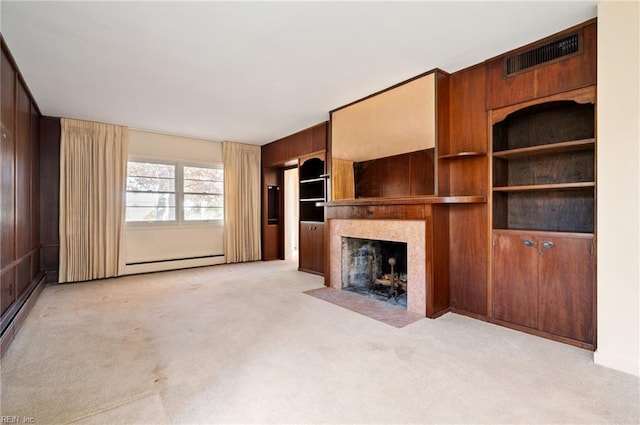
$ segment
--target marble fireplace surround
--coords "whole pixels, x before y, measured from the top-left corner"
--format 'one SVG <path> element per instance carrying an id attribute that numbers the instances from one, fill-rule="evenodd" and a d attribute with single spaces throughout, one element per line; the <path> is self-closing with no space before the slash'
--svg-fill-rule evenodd
<path id="1" fill-rule="evenodd" d="M 426 290 L 425 283 L 426 279 L 425 252 L 425 220 L 381 220 L 359 219 L 332 219 L 330 223 L 329 247 L 330 263 L 330 287 L 337 289 L 343 289 L 342 274 L 342 237 L 348 237 L 364 239 L 384 240 L 407 243 L 407 311 L 425 316 L 426 306 Z"/>

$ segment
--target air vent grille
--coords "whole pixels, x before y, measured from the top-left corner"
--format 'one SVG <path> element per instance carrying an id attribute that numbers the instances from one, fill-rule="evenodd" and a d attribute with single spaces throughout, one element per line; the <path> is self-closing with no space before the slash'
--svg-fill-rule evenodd
<path id="1" fill-rule="evenodd" d="M 579 52 L 579 38 L 577 32 L 570 35 L 511 57 L 506 58 L 505 65 L 505 72 L 506 76 L 537 66 L 544 63 L 549 62 Z"/>

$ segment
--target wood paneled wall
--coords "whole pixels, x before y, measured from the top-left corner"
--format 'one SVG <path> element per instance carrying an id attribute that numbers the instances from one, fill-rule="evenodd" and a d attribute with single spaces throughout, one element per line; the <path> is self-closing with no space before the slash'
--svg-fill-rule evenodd
<path id="1" fill-rule="evenodd" d="M 454 155 L 439 161 L 439 168 L 448 170 L 448 195 L 473 195 L 489 197 L 488 121 L 485 106 L 486 78 L 486 68 L 484 63 L 456 72 L 450 76 L 450 138 L 448 144 L 440 147 L 441 155 Z M 469 205 L 451 205 L 449 211 L 449 226 L 450 242 L 449 246 L 450 270 L 451 308 L 455 311 L 483 319 L 487 317 L 488 261 L 489 256 L 488 233 L 488 204 L 471 204 Z M 474 153 L 471 155 L 454 156 L 461 153 Z"/>
<path id="2" fill-rule="evenodd" d="M 355 192 L 356 198 L 363 197 L 392 197 L 415 196 L 433 195 L 435 186 L 434 175 L 434 148 L 366 161 L 354 163 Z"/>
<path id="3" fill-rule="evenodd" d="M 0 322 L 2 334 L 0 348 L 4 351 L 26 314 L 20 314 L 24 305 L 31 306 L 29 300 L 41 290 L 44 274 L 40 270 L 40 211 L 42 204 L 40 200 L 40 112 L 29 91 L 2 37 L 1 76 L 1 118 L 2 127 L 0 155 L 0 195 L 1 199 L 0 218 L 0 268 L 1 298 L 0 303 L 2 310 Z"/>
<path id="4" fill-rule="evenodd" d="M 60 164 L 59 160 L 60 154 L 61 123 L 59 118 L 42 117 L 40 121 L 40 194 L 41 210 L 39 226 L 40 232 L 41 249 L 40 268 L 47 273 L 47 282 L 58 282 L 59 256 L 59 226 Z"/>
<path id="5" fill-rule="evenodd" d="M 285 168 L 295 167 L 299 158 L 315 153 L 324 152 L 327 148 L 327 140 L 328 122 L 323 122 L 316 125 L 265 145 L 261 149 L 262 183 L 262 260 L 284 259 L 284 219 L 276 224 L 269 224 L 267 214 L 268 186 L 275 185 L 280 187 L 280 197 L 281 207 L 280 211 L 284 211 L 284 172 Z"/>

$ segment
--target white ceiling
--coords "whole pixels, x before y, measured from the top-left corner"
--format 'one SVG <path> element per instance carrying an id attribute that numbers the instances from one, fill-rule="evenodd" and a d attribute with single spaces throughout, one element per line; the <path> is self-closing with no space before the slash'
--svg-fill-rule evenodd
<path id="1" fill-rule="evenodd" d="M 436 67 L 451 73 L 595 17 L 596 1 L 494 2 L 91 2 L 15 2 L 1 1 L 1 31 L 43 114 L 119 124 L 133 128 L 215 140 L 228 140 L 261 145 L 328 119 L 328 111 Z"/>

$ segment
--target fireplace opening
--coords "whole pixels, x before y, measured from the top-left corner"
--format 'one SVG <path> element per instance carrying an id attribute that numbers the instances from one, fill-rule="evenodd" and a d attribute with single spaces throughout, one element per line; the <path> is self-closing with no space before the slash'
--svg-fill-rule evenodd
<path id="1" fill-rule="evenodd" d="M 407 309 L 407 243 L 401 242 L 342 237 L 342 289 L 387 302 Z"/>

